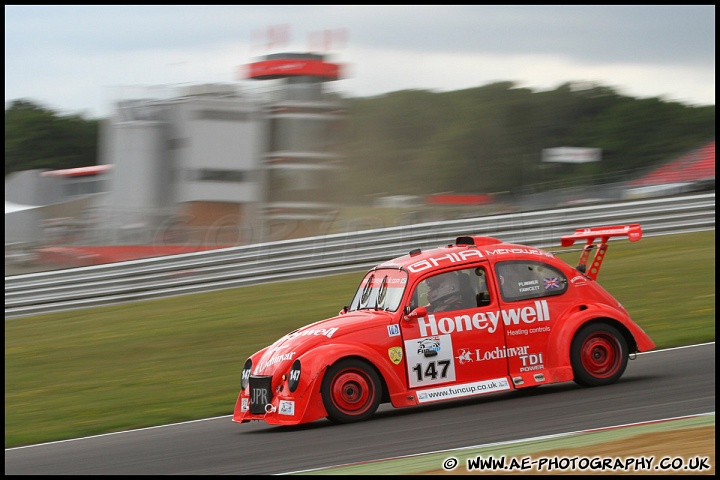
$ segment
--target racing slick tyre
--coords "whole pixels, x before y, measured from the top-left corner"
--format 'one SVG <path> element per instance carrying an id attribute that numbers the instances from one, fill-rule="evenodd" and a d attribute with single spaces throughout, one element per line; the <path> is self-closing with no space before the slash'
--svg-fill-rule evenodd
<path id="1" fill-rule="evenodd" d="M 616 328 L 605 324 L 596 323 L 582 327 L 577 333 L 573 339 L 570 352 L 572 369 L 574 373 L 574 380 L 577 384 L 590 387 L 611 384 L 618 380 L 626 370 L 628 359 L 628 349 L 627 342 L 624 337 Z"/>
<path id="2" fill-rule="evenodd" d="M 352 423 L 366 420 L 372 417 L 379 406 L 382 396 L 382 384 L 379 376 L 373 368 L 364 361 L 356 359 L 346 359 L 340 361 L 328 368 L 322 382 L 321 391 L 324 406 L 328 414 L 327 418 L 334 423 Z"/>

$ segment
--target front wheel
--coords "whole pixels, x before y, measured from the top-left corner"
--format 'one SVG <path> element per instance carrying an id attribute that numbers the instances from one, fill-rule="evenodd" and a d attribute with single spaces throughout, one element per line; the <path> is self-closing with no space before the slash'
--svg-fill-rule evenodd
<path id="1" fill-rule="evenodd" d="M 322 382 L 321 390 L 323 402 L 328 414 L 327 418 L 336 423 L 352 423 L 366 420 L 373 416 L 380 404 L 382 391 L 380 377 L 372 367 L 363 361 L 355 359 L 342 360 L 328 368 Z"/>
<path id="2" fill-rule="evenodd" d="M 615 328 L 609 325 L 601 324 L 590 324 L 580 329 L 574 337 L 571 347 L 571 363 L 574 374 L 574 381 L 578 384 L 584 386 L 599 386 L 613 383 L 619 379 L 625 371 L 628 360 L 628 349 L 627 342 L 622 334 Z"/>

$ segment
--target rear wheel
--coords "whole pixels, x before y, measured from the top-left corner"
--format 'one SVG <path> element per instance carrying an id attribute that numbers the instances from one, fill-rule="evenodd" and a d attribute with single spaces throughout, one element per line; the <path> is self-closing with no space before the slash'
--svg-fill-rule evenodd
<path id="1" fill-rule="evenodd" d="M 382 391 L 380 377 L 370 365 L 363 361 L 356 359 L 342 360 L 328 368 L 322 382 L 321 390 L 323 402 L 328 414 L 327 418 L 336 423 L 350 423 L 366 420 L 373 416 L 380 404 Z"/>
<path id="2" fill-rule="evenodd" d="M 577 384 L 585 386 L 599 386 L 613 383 L 619 379 L 625 371 L 628 360 L 628 348 L 626 340 L 618 330 L 610 325 L 600 324 L 590 324 L 580 329 L 574 338 L 571 347 L 571 362 L 574 374 L 574 380 Z"/>

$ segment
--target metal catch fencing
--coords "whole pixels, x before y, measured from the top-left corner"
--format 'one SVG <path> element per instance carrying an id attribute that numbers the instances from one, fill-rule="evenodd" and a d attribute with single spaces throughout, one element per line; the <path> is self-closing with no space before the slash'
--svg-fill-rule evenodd
<path id="1" fill-rule="evenodd" d="M 323 276 L 358 271 L 360 276 L 363 271 L 384 261 L 404 254 L 415 248 L 425 249 L 454 243 L 456 237 L 463 235 L 493 236 L 507 242 L 547 249 L 559 246 L 561 236 L 573 233 L 578 228 L 639 223 L 646 237 L 715 229 L 715 197 L 714 193 L 488 216 L 475 218 L 351 232 L 145 259 L 46 272 L 5 277 L 5 319 L 11 318 L 239 287 L 258 284 Z"/>

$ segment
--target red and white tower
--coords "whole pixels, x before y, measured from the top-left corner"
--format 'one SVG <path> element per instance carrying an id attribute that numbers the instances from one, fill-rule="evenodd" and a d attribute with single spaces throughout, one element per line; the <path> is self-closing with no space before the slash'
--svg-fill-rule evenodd
<path id="1" fill-rule="evenodd" d="M 323 87 L 329 82 L 341 79 L 341 64 L 327 62 L 324 55 L 313 53 L 280 53 L 267 55 L 244 67 L 243 78 L 267 82 L 269 87 L 265 90 L 267 121 L 267 145 L 263 160 L 264 190 L 266 196 L 262 215 L 265 226 L 276 233 L 271 237 L 302 237 L 322 234 L 319 228 L 337 208 L 340 199 L 337 186 L 339 169 L 343 161 L 338 149 L 342 142 L 345 111 L 339 96 L 324 91 Z"/>

